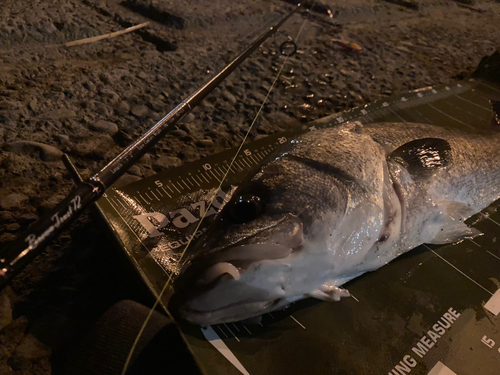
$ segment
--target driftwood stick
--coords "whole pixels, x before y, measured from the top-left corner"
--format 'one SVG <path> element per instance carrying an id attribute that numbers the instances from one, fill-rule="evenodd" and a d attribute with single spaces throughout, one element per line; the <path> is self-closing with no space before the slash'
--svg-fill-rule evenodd
<path id="1" fill-rule="evenodd" d="M 72 47 L 70 46 L 81 45 L 96 42 L 105 39 L 113 38 L 117 36 L 125 34 L 139 29 L 148 26 L 149 22 L 144 23 L 140 24 L 118 31 L 106 34 L 88 38 L 78 40 L 65 43 L 58 45 L 59 46 Z"/>

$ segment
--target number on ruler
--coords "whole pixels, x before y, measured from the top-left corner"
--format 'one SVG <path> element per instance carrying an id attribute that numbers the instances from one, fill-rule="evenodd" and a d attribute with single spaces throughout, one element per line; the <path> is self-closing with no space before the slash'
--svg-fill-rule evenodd
<path id="1" fill-rule="evenodd" d="M 280 137 L 279 139 L 278 137 L 278 142 L 281 144 L 285 143 L 287 140 L 285 137 Z"/>
<path id="2" fill-rule="evenodd" d="M 483 337 L 481 341 L 482 342 L 487 346 L 490 348 L 493 348 L 491 347 L 495 346 L 495 341 L 491 339 L 489 339 L 486 335 L 484 336 Z"/>
<path id="3" fill-rule="evenodd" d="M 163 185 L 161 181 L 160 180 L 156 180 L 155 183 L 156 186 L 161 188 L 162 186 L 163 188 Z"/>
<path id="4" fill-rule="evenodd" d="M 212 166 L 208 163 L 207 163 L 203 165 L 204 170 L 211 170 L 212 168 Z"/>
<path id="5" fill-rule="evenodd" d="M 245 155 L 247 156 L 251 156 L 252 154 L 250 150 L 249 149 L 245 149 L 244 152 Z"/>

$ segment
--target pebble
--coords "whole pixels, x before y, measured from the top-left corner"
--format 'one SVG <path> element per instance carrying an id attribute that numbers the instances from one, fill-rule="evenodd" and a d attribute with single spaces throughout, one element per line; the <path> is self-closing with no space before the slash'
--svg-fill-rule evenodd
<path id="1" fill-rule="evenodd" d="M 89 81 L 85 81 L 87 82 L 83 82 L 82 86 L 86 89 L 92 92 L 96 91 L 96 88 L 93 82 Z"/>
<path id="2" fill-rule="evenodd" d="M 10 233 L 2 233 L 4 234 L 0 235 L 0 243 L 9 242 L 13 241 L 18 237 L 14 234 Z"/>
<path id="3" fill-rule="evenodd" d="M 155 171 L 159 171 L 168 169 L 174 167 L 181 166 L 182 162 L 179 158 L 175 157 L 161 155 L 153 164 L 153 168 Z"/>
<path id="4" fill-rule="evenodd" d="M 0 222 L 6 223 L 4 222 L 14 221 L 15 219 L 14 215 L 9 211 L 0 211 Z"/>
<path id="5" fill-rule="evenodd" d="M 0 363 L 0 374 L 5 375 L 15 375 L 16 373 L 7 363 L 1 362 Z"/>
<path id="6" fill-rule="evenodd" d="M 120 115 L 126 115 L 130 112 L 130 108 L 129 104 L 125 101 L 120 101 L 115 108 L 115 112 Z"/>
<path id="7" fill-rule="evenodd" d="M 233 86 L 231 89 L 232 93 L 243 97 L 244 95 L 245 97 L 245 92 L 246 92 L 244 88 L 237 86 Z"/>
<path id="8" fill-rule="evenodd" d="M 20 317 L 11 322 L 8 326 L 6 326 L 2 332 L 4 339 L 3 343 L 7 343 L 10 348 L 9 348 L 12 352 L 15 347 L 20 343 L 24 335 L 24 333 L 28 325 L 28 320 L 25 315 Z"/>
<path id="9" fill-rule="evenodd" d="M 69 136 L 61 134 L 57 136 L 61 145 L 64 145 L 69 143 Z"/>
<path id="10" fill-rule="evenodd" d="M 343 75 L 348 77 L 351 76 L 351 73 L 343 69 L 340 69 L 340 73 Z"/>
<path id="11" fill-rule="evenodd" d="M 51 353 L 51 348 L 43 344 L 39 341 L 29 332 L 23 339 L 12 355 L 12 359 L 16 360 L 26 360 L 33 361 L 49 356 Z"/>
<path id="12" fill-rule="evenodd" d="M 118 131 L 118 127 L 115 123 L 103 120 L 100 120 L 95 123 L 90 123 L 90 128 L 91 128 L 98 131 L 109 134 L 110 136 L 114 136 Z"/>
<path id="13" fill-rule="evenodd" d="M 252 91 L 249 95 L 249 97 L 253 98 L 257 101 L 259 105 L 263 103 L 266 99 L 266 97 L 265 95 L 260 93 L 256 91 Z"/>
<path id="14" fill-rule="evenodd" d="M 7 293 L 7 288 L 0 293 L 0 331 L 6 326 L 12 322 L 12 309 L 11 302 Z"/>
<path id="15" fill-rule="evenodd" d="M 175 136 L 177 137 L 181 137 L 181 138 L 186 136 L 189 134 L 185 131 L 180 129 L 177 129 L 172 131 L 171 130 L 170 134 Z"/>
<path id="16" fill-rule="evenodd" d="M 137 105 L 133 107 L 132 106 L 131 113 L 135 116 L 141 118 L 145 117 L 148 113 L 149 112 L 148 108 L 144 105 Z"/>
<path id="17" fill-rule="evenodd" d="M 20 141 L 18 142 L 14 142 L 3 146 L 2 148 L 7 151 L 10 151 L 16 153 L 33 153 L 37 152 L 43 161 L 56 161 L 61 159 L 63 153 L 55 147 L 41 143 L 37 142 L 27 141 Z"/>
<path id="18" fill-rule="evenodd" d="M 225 98 L 229 103 L 233 105 L 236 104 L 237 100 L 234 95 L 233 95 L 228 91 L 224 90 L 222 93 L 223 98 Z"/>
<path id="19" fill-rule="evenodd" d="M 128 173 L 129 173 L 136 176 L 141 176 L 142 174 L 141 169 L 138 165 L 134 165 L 128 169 Z"/>
<path id="20" fill-rule="evenodd" d="M 20 209 L 24 203 L 28 200 L 28 197 L 24 195 L 16 193 L 13 193 L 8 195 L 0 197 L 0 208 L 10 211 Z"/>
<path id="21" fill-rule="evenodd" d="M 103 103 L 101 103 L 96 107 L 95 112 L 103 116 L 108 117 L 112 115 L 112 111 L 110 107 Z"/>
<path id="22" fill-rule="evenodd" d="M 146 154 L 139 159 L 139 163 L 146 166 L 150 166 L 151 164 L 151 159 L 150 154 Z"/>
<path id="23" fill-rule="evenodd" d="M 108 99 L 113 102 L 117 101 L 120 97 L 117 93 L 108 89 L 102 89 L 100 93 L 103 97 Z"/>
<path id="24" fill-rule="evenodd" d="M 150 100 L 148 104 L 149 104 L 151 108 L 157 112 L 159 112 L 163 109 L 164 105 L 161 101 L 157 100 Z"/>
<path id="25" fill-rule="evenodd" d="M 29 107 L 32 111 L 36 111 L 38 109 L 38 105 L 36 97 L 35 99 L 31 100 L 29 103 Z"/>
<path id="26" fill-rule="evenodd" d="M 196 142 L 197 145 L 203 147 L 210 147 L 214 146 L 214 142 L 212 140 L 208 139 L 204 139 Z"/>
<path id="27" fill-rule="evenodd" d="M 297 120 L 280 111 L 276 111 L 265 116 L 266 119 L 272 124 L 276 125 L 281 128 L 284 129 L 289 130 L 297 127 L 300 126 L 300 122 Z"/>
<path id="28" fill-rule="evenodd" d="M 4 228 L 8 231 L 14 232 L 20 229 L 20 225 L 17 223 L 13 223 L 8 225 Z"/>
<path id="29" fill-rule="evenodd" d="M 23 225 L 29 224 L 38 220 L 38 216 L 36 214 L 32 213 L 28 213 L 21 215 L 18 219 L 19 223 Z M 8 211 L 3 211 L 6 212 Z"/>
<path id="30" fill-rule="evenodd" d="M 101 73 L 99 76 L 99 78 L 102 82 L 106 84 L 110 84 L 111 82 L 111 80 L 109 74 L 105 73 Z"/>

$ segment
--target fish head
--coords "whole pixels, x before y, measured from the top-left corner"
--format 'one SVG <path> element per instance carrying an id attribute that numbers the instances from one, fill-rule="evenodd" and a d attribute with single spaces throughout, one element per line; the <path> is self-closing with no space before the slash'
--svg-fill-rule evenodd
<path id="1" fill-rule="evenodd" d="M 285 152 L 263 166 L 235 191 L 211 225 L 193 248 L 187 264 L 174 283 L 175 292 L 169 306 L 174 315 L 195 324 L 204 325 L 240 321 L 282 308 L 297 300 L 305 297 L 324 282 L 327 274 L 335 267 L 336 252 L 345 251 L 341 248 L 351 237 L 345 233 L 336 233 L 345 223 L 354 221 L 353 216 L 347 212 L 351 194 L 363 190 L 347 172 L 315 163 L 297 153 L 298 148 L 296 144 L 289 152 Z M 358 221 L 366 221 L 370 216 L 370 206 L 365 205 L 363 211 L 356 214 Z"/>

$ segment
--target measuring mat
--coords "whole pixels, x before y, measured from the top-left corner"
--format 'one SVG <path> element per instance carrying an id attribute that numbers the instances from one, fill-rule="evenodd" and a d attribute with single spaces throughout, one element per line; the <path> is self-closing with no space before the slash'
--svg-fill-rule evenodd
<path id="1" fill-rule="evenodd" d="M 297 302 L 284 310 L 264 315 L 260 324 L 223 324 L 204 327 L 181 325 L 184 337 L 204 374 L 288 374 L 361 374 L 498 375 L 500 370 L 500 218 L 496 203 L 467 221 L 485 235 L 455 245 L 435 246 L 421 246 L 405 254 L 378 270 L 367 273 L 344 285 L 353 296 L 334 303 L 309 299 Z M 180 255 L 207 209 L 206 217 L 195 236 L 200 237 L 231 192 L 269 153 L 299 133 L 357 120 L 364 124 L 376 122 L 418 122 L 477 132 L 489 132 L 493 116 L 492 102 L 500 101 L 500 54 L 496 53 L 483 61 L 471 78 L 447 85 L 426 88 L 395 96 L 315 121 L 292 132 L 276 134 L 245 145 L 228 173 L 221 190 L 217 190 L 236 151 L 229 150 L 142 180 L 119 189 L 110 189 L 98 204 L 110 228 L 127 255 L 153 293 L 158 296 L 172 272 L 178 272 L 178 262 Z M 160 300 L 164 308 L 172 292 L 169 288 Z M 207 207 L 214 192 L 218 195 L 211 207 Z"/>

